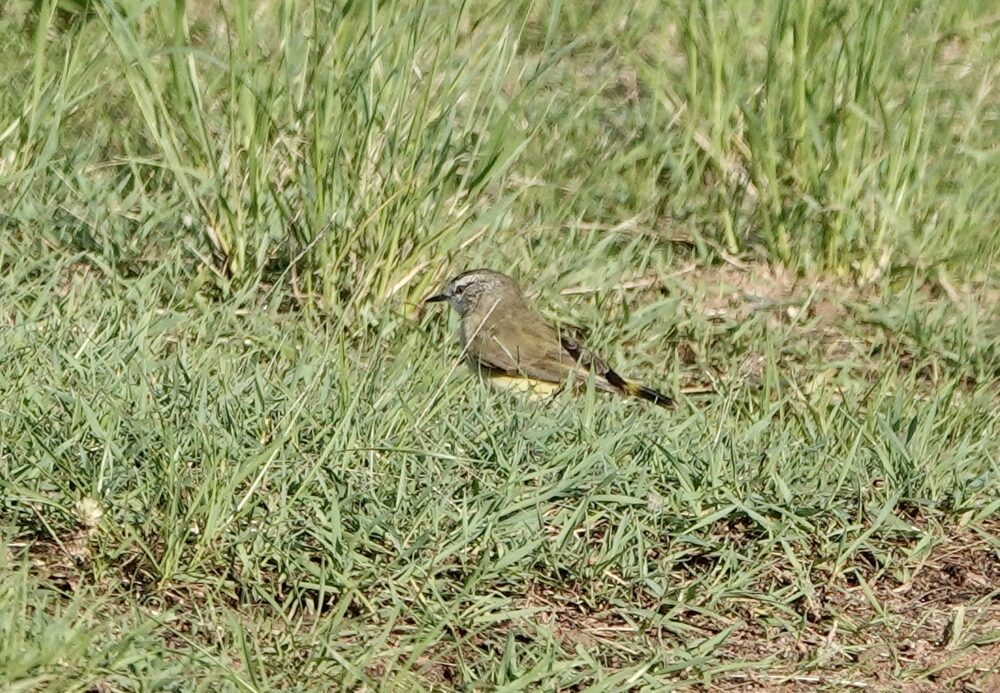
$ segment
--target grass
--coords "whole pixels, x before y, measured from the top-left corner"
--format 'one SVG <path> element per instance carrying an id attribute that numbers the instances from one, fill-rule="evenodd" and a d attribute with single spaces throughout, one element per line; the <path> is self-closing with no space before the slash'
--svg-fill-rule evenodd
<path id="1" fill-rule="evenodd" d="M 296 0 L 258 4 L 10 1 L 0 6 L 0 114 L 0 229 L 0 489 L 0 686 L 14 690 L 521 689 L 835 689 L 849 685 L 914 690 L 996 685 L 1000 628 L 998 275 L 997 18 L 990 2 L 947 7 L 885 3 L 494 3 L 368 3 L 329 8 Z M 455 362 L 454 317 L 415 304 L 458 270 L 483 265 L 512 272 L 539 308 L 590 328 L 589 342 L 624 372 L 680 397 L 672 413 L 591 393 L 539 406 L 481 390 Z"/>

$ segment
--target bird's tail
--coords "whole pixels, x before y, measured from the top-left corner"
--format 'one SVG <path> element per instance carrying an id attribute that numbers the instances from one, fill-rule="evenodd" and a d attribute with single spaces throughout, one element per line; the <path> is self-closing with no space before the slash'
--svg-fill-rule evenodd
<path id="1" fill-rule="evenodd" d="M 670 408 L 675 406 L 675 401 L 670 397 L 651 388 L 635 383 L 628 382 L 623 389 L 629 394 L 651 402 L 659 406 Z"/>
<path id="2" fill-rule="evenodd" d="M 666 408 L 671 408 L 675 406 L 675 401 L 670 397 L 653 389 L 640 384 L 627 381 L 612 370 L 609 369 L 606 375 L 607 380 L 613 385 L 618 388 L 625 394 L 640 398 Z"/>

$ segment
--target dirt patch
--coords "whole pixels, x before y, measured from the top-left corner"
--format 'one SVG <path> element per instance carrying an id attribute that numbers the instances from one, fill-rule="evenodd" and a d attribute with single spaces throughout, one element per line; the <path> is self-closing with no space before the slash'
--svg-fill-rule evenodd
<path id="1" fill-rule="evenodd" d="M 814 387 L 826 387 L 843 372 L 856 381 L 874 382 L 886 376 L 886 365 L 891 363 L 900 375 L 914 374 L 918 388 L 929 391 L 953 379 L 967 390 L 992 386 L 1000 374 L 996 353 L 995 319 L 999 319 L 996 283 L 980 279 L 956 285 L 943 271 L 930 273 L 919 285 L 883 278 L 876 282 L 859 283 L 847 277 L 800 275 L 779 266 L 731 259 L 728 263 L 712 267 L 689 268 L 669 278 L 693 323 L 706 320 L 718 324 L 717 336 L 706 341 L 696 329 L 677 338 L 677 356 L 691 374 L 681 380 L 690 385 L 734 379 L 752 384 L 762 380 L 766 355 L 757 351 L 761 327 L 746 327 L 756 321 L 767 333 L 783 334 L 776 354 L 782 374 L 807 392 Z M 758 334 L 754 343 L 733 344 L 732 334 Z M 741 359 L 734 369 L 733 358 Z"/>
<path id="2" fill-rule="evenodd" d="M 671 277 L 677 285 L 707 317 L 740 320 L 763 311 L 771 312 L 779 319 L 797 321 L 815 319 L 821 324 L 833 324 L 849 315 L 852 305 L 876 302 L 888 293 L 887 281 L 862 281 L 831 275 L 814 276 L 802 275 L 783 267 L 761 262 L 743 261 L 731 257 L 729 262 L 714 266 L 690 268 Z M 986 280 L 975 280 L 956 285 L 943 271 L 927 273 L 927 279 L 907 291 L 908 296 L 924 301 L 946 301 L 958 311 L 972 310 L 985 315 L 995 314 L 1000 290 L 994 283 Z"/>
<path id="3" fill-rule="evenodd" d="M 724 644 L 725 658 L 746 663 L 768 661 L 766 673 L 741 673 L 724 682 L 721 690 L 748 691 L 782 691 L 866 689 L 904 691 L 1000 691 L 1000 556 L 996 545 L 1000 523 L 994 523 L 983 532 L 956 532 L 936 549 L 908 581 L 901 583 L 887 576 L 867 578 L 865 567 L 858 571 L 859 578 L 818 590 L 818 612 L 800 633 L 777 635 L 750 621 Z"/>
<path id="4" fill-rule="evenodd" d="M 677 617 L 678 630 L 667 639 L 684 639 L 676 634 L 685 630 L 691 640 L 704 640 L 732 628 L 713 655 L 721 666 L 732 666 L 732 672 L 713 676 L 703 690 L 791 692 L 825 690 L 866 690 L 920 692 L 945 691 L 1000 691 L 1000 521 L 977 531 L 955 531 L 933 551 L 904 583 L 863 564 L 848 567 L 844 574 L 857 577 L 833 580 L 817 574 L 812 597 L 793 607 L 802 615 L 801 628 L 780 629 L 758 604 L 749 609 L 741 599 L 733 602 L 731 610 L 722 609 L 731 622 L 723 623 L 692 611 Z M 657 638 L 610 604 L 586 606 L 578 596 L 586 590 L 534 587 L 518 603 L 519 608 L 534 611 L 534 616 L 521 627 L 543 629 L 566 651 L 602 652 L 601 662 L 610 669 L 637 664 L 627 657 L 633 642 Z M 636 603 L 653 612 L 658 606 L 647 595 L 636 595 Z"/>

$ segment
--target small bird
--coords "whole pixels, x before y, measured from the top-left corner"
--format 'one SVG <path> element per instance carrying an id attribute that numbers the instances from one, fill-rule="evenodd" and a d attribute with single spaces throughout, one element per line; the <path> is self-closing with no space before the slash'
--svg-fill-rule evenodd
<path id="1" fill-rule="evenodd" d="M 604 391 L 638 397 L 664 407 L 674 406 L 673 399 L 653 389 L 624 379 L 580 342 L 550 324 L 528 306 L 517 283 L 510 276 L 488 269 L 476 269 L 461 274 L 450 281 L 442 293 L 425 298 L 424 304 L 445 301 L 461 316 L 459 338 L 469 364 L 485 382 L 501 389 L 519 390 L 540 397 L 552 395 L 567 381 L 575 380 L 577 386 L 582 385 L 593 374 L 597 388 Z"/>

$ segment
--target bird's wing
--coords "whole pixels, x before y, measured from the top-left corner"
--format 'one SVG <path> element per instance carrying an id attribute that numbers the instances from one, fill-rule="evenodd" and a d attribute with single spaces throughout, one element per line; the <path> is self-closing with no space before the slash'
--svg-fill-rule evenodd
<path id="1" fill-rule="evenodd" d="M 605 363 L 586 348 L 583 344 L 538 318 L 529 320 L 509 318 L 503 316 L 487 329 L 474 336 L 469 342 L 469 354 L 480 368 L 499 374 L 510 375 L 520 375 L 547 382 L 561 383 L 572 374 L 579 379 L 585 379 L 590 371 L 603 378 L 610 371 Z"/>
<path id="2" fill-rule="evenodd" d="M 562 349 L 569 354 L 572 359 L 583 367 L 599 376 L 605 377 L 611 370 L 605 361 L 599 358 L 580 341 L 573 338 L 567 334 L 560 333 L 560 340 Z"/>
<path id="3" fill-rule="evenodd" d="M 602 390 L 642 398 L 663 407 L 674 407 L 673 399 L 651 388 L 626 380 L 592 352 L 579 340 L 563 331 L 555 329 L 536 315 L 526 319 L 522 313 L 520 317 L 499 315 L 491 326 L 472 335 L 467 342 L 468 354 L 474 365 L 491 375 L 517 376 L 545 382 L 561 384 L 572 376 L 579 382 L 587 379 L 592 372 L 595 376 L 595 386 Z"/>

